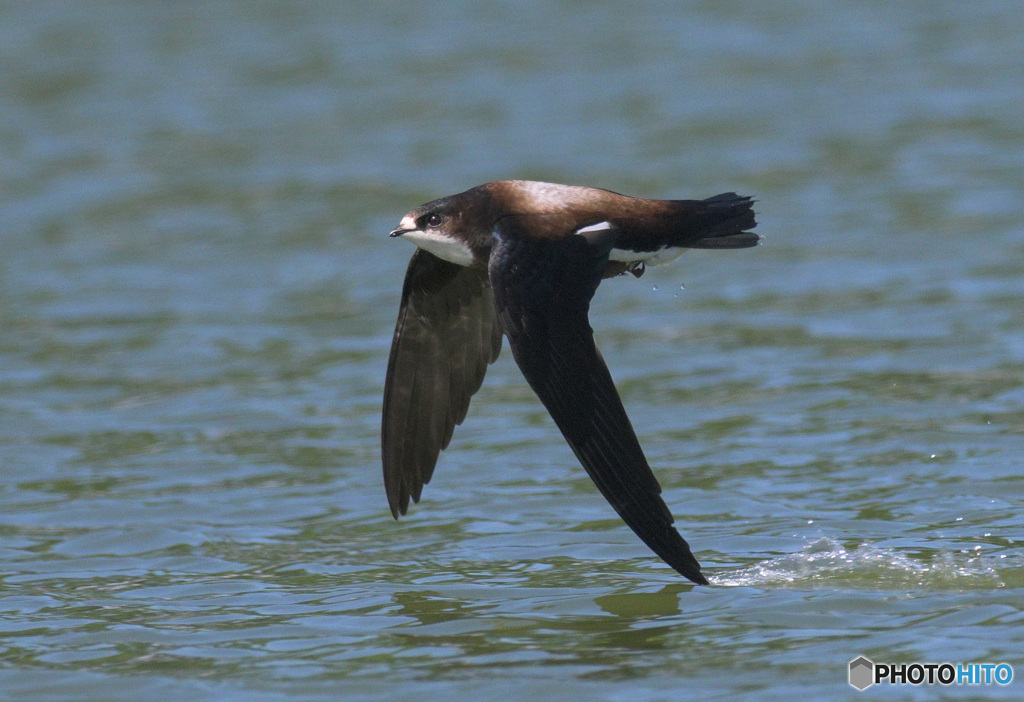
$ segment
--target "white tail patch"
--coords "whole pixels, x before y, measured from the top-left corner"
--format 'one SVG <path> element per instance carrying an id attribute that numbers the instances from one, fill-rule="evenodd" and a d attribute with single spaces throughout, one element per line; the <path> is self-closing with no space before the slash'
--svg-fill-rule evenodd
<path id="1" fill-rule="evenodd" d="M 612 229 L 612 224 L 607 221 L 602 221 L 579 229 L 575 232 L 577 235 L 586 236 L 586 234 L 606 231 Z"/>
<path id="2" fill-rule="evenodd" d="M 610 260 L 622 262 L 642 262 L 647 265 L 657 265 L 667 263 L 674 260 L 684 253 L 686 249 L 681 247 L 671 247 L 665 246 L 653 251 L 636 251 L 625 249 L 612 249 L 609 256 Z"/>
<path id="3" fill-rule="evenodd" d="M 647 265 L 657 265 L 670 262 L 685 252 L 685 248 L 664 246 L 654 251 L 635 251 L 627 249 L 612 248 L 608 259 L 615 261 L 630 263 L 643 263 Z M 616 227 L 611 222 L 603 221 L 578 229 L 574 234 L 584 237 L 590 242 L 595 243 Z"/>
<path id="4" fill-rule="evenodd" d="M 580 228 L 575 231 L 575 235 L 582 237 L 592 244 L 600 245 L 599 242 L 607 242 L 611 232 L 616 228 L 609 221 L 603 221 Z"/>

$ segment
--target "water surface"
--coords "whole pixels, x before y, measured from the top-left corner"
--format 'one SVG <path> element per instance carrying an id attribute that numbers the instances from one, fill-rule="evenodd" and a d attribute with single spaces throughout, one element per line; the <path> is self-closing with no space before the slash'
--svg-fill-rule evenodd
<path id="1" fill-rule="evenodd" d="M 170 696 L 203 700 L 548 698 L 629 699 L 858 697 L 846 681 L 846 663 L 862 654 L 878 662 L 1008 662 L 1024 677 L 1024 477 L 1024 125 L 1023 19 L 1013 3 L 830 5 L 783 3 L 208 3 L 3 4 L 0 8 L 0 617 L 0 698 L 136 700 Z M 409 246 L 385 236 L 405 211 L 426 200 L 503 176 L 597 185 L 649 197 L 698 197 L 731 189 L 756 196 L 765 246 L 742 252 L 692 252 L 668 267 L 603 283 L 591 311 L 597 338 L 680 528 L 705 566 L 713 587 L 693 588 L 651 554 L 605 504 L 504 351 L 416 507 L 393 523 L 381 486 L 378 440 L 381 385 Z M 899 695 L 1019 697 L 1020 679 L 1005 688 L 901 689 Z"/>

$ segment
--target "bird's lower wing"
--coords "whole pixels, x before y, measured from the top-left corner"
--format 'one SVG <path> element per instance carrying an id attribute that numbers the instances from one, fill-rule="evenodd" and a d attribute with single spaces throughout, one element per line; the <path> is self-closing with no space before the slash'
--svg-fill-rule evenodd
<path id="1" fill-rule="evenodd" d="M 601 493 L 639 537 L 672 567 L 695 583 L 707 583 L 686 541 L 675 530 L 671 513 L 660 495 L 661 489 L 646 460 L 607 367 L 595 345 L 588 319 L 589 304 L 604 272 L 615 235 L 614 229 L 591 228 L 566 236 L 528 236 L 545 225 L 532 223 L 530 217 L 512 216 L 499 221 L 489 263 L 489 273 L 497 310 L 517 363 Z"/>
<path id="2" fill-rule="evenodd" d="M 390 509 L 396 518 L 407 511 L 409 500 L 418 501 L 424 484 L 430 480 L 440 452 L 448 445 L 455 426 L 465 418 L 471 398 L 481 385 L 488 365 L 499 356 L 502 340 L 502 331 L 494 309 L 493 299 L 486 271 L 447 262 L 421 249 L 417 249 L 408 267 L 386 375 L 382 419 L 382 451 L 384 482 Z"/>

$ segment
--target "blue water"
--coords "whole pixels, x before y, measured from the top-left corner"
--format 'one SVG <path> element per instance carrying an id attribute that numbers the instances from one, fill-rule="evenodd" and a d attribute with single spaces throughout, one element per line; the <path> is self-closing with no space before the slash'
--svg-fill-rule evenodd
<path id="1" fill-rule="evenodd" d="M 1024 122 L 1024 19 L 1013 2 L 830 5 L 792 1 L 775 3 L 0 3 L 0 698 L 61 700 L 508 699 L 596 699 L 1019 698 L 1024 671 Z M 737 252 L 693 251 L 669 266 L 602 283 L 590 315 L 601 348 L 669 504 L 713 585 L 695 589 L 649 552 L 603 501 L 504 350 L 417 505 L 398 523 L 390 518 L 380 476 L 379 418 L 384 371 L 410 246 L 386 235 L 415 204 L 506 176 L 586 184 L 649 197 L 702 197 L 729 190 L 755 196 L 764 246 Z M 1008 662 L 1017 674 L 1011 685 L 946 688 L 880 685 L 860 694 L 847 684 L 847 663 L 861 654 L 877 662 Z"/>

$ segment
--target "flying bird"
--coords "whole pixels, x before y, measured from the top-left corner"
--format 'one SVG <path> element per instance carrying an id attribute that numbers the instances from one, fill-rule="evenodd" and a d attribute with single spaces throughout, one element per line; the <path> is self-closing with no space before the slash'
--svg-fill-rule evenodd
<path id="1" fill-rule="evenodd" d="M 673 526 L 673 519 L 594 339 L 588 316 L 590 302 L 603 278 L 629 273 L 639 277 L 646 266 L 668 262 L 688 249 L 734 249 L 752 247 L 759 242 L 751 198 L 727 192 L 702 200 L 660 200 L 636 198 L 597 188 L 518 180 L 493 181 L 425 204 L 409 212 L 389 236 L 409 240 L 417 246 L 407 270 L 386 374 L 382 419 L 382 455 L 385 490 L 393 517 L 406 513 L 410 498 L 418 503 L 423 485 L 430 481 L 441 450 L 448 446 L 455 426 L 464 421 L 472 395 L 480 388 L 487 368 L 499 355 L 503 337 L 507 335 L 514 359 L 594 483 L 624 521 L 656 554 L 693 583 L 708 584 L 688 544 Z"/>

